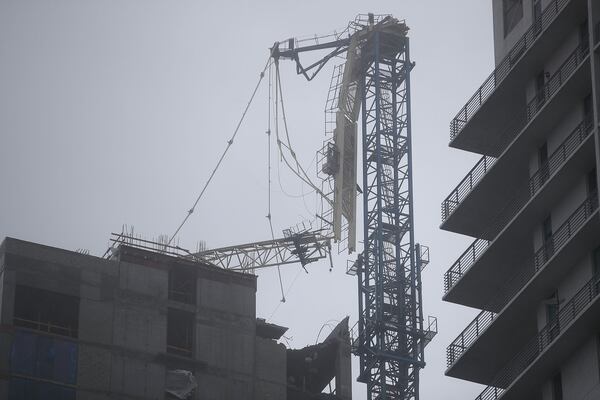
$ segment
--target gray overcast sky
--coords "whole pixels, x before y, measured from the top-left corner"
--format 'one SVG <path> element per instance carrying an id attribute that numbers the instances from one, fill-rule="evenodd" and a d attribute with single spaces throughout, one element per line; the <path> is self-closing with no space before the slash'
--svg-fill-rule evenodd
<path id="1" fill-rule="evenodd" d="M 411 26 L 411 53 L 417 64 L 412 76 L 413 133 L 417 239 L 431 247 L 432 261 L 424 272 L 425 314 L 438 315 L 440 333 L 426 351 L 428 366 L 422 373 L 421 399 L 474 399 L 482 387 L 445 377 L 445 348 L 476 314 L 476 310 L 441 302 L 443 274 L 471 240 L 439 230 L 440 203 L 473 165 L 478 156 L 448 148 L 449 122 L 493 68 L 491 0 L 299 1 L 279 0 L 230 1 L 153 0 L 121 1 L 62 0 L 0 0 L 0 237 L 9 236 L 69 249 L 85 248 L 99 256 L 106 250 L 109 233 L 119 231 L 124 223 L 150 238 L 172 233 L 193 202 L 235 127 L 274 41 L 292 37 L 326 33 L 345 26 L 357 13 L 391 13 Z M 269 239 L 267 208 L 267 92 L 264 84 L 223 166 L 197 210 L 180 234 L 179 245 L 194 249 L 199 239 L 214 247 Z M 288 301 L 279 306 L 279 286 L 274 269 L 258 274 L 257 315 L 289 327 L 290 345 L 296 348 L 314 342 L 322 324 L 351 315 L 351 324 L 357 320 L 356 278 L 345 275 L 346 255 L 335 257 L 335 269 L 329 273 L 327 263 L 312 264 L 307 275 L 294 265 L 282 269 Z M 291 64 L 282 66 L 282 78 L 292 139 L 303 163 L 308 166 L 323 138 L 323 110 L 332 69 L 328 68 L 310 84 L 295 74 Z M 279 180 L 274 166 L 273 218 L 277 232 L 308 217 L 315 200 L 292 197 L 308 190 L 282 169 Z M 365 386 L 355 383 L 355 398 L 364 398 Z"/>

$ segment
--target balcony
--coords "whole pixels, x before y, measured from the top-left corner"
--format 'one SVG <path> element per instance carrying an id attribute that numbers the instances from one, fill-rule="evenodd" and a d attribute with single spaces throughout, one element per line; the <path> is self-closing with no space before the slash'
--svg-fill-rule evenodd
<path id="1" fill-rule="evenodd" d="M 450 125 L 450 146 L 492 156 L 499 156 L 503 146 L 495 139 L 499 136 L 497 126 L 502 126 L 508 115 L 515 115 L 522 105 L 517 99 L 521 99 L 523 95 L 522 89 L 530 78 L 539 72 L 543 67 L 543 63 L 556 47 L 557 43 L 564 41 L 564 33 L 575 29 L 586 18 L 587 5 L 585 0 L 552 0 L 543 11 L 541 18 L 531 26 L 469 100 L 452 121 Z"/>
<path id="2" fill-rule="evenodd" d="M 489 385 L 497 370 L 508 362 L 508 358 L 519 345 L 525 343 L 535 329 L 535 318 L 530 317 L 536 314 L 538 302 L 547 296 L 568 271 L 565 265 L 573 265 L 580 259 L 582 254 L 588 254 L 597 244 L 597 238 L 600 234 L 600 225 L 598 221 L 598 194 L 593 192 L 555 232 L 552 237 L 527 260 L 520 267 L 502 287 L 500 294 L 488 301 L 483 310 L 447 348 L 448 375 Z"/>
<path id="3" fill-rule="evenodd" d="M 571 181 L 593 167 L 595 161 L 593 144 L 592 123 L 590 119 L 586 119 L 580 123 L 576 127 L 549 157 L 547 162 L 539 168 L 503 207 L 499 207 L 500 211 L 488 221 L 485 230 L 479 234 L 483 239 L 476 239 L 450 268 L 445 275 L 445 293 L 450 292 L 465 273 L 471 269 L 474 264 L 479 262 L 482 255 L 487 252 L 489 246 L 498 248 L 485 255 L 488 259 L 496 259 L 495 255 L 504 252 L 508 246 L 513 253 L 518 246 L 514 246 L 514 241 L 524 232 L 530 232 L 530 226 L 540 220 L 548 212 L 548 204 L 554 199 L 556 194 L 569 185 Z M 459 302 L 458 298 L 453 300 L 451 294 L 447 300 Z M 468 291 L 475 294 L 477 290 L 469 287 Z M 496 238 L 493 246 L 490 239 Z M 524 240 L 520 243 L 526 244 L 528 240 Z M 476 217 L 481 218 L 478 212 Z M 485 292 L 490 292 L 488 287 Z"/>
<path id="4" fill-rule="evenodd" d="M 475 400 L 507 400 L 529 398 L 534 398 L 536 390 L 540 390 L 541 385 L 550 378 L 560 364 L 573 353 L 582 342 L 589 337 L 589 332 L 596 332 L 600 327 L 600 321 L 596 317 L 600 311 L 600 276 L 593 276 L 579 291 L 575 296 L 561 308 L 556 319 L 550 322 L 523 346 L 514 358 L 497 373 L 492 382 Z"/>
<path id="5" fill-rule="evenodd" d="M 592 120 L 588 119 L 579 123 L 571 133 L 550 156 L 547 165 L 541 167 L 530 179 L 526 181 L 528 167 L 526 153 L 517 149 L 505 153 L 498 161 L 499 165 L 492 169 L 496 162 L 495 158 L 484 156 L 446 199 L 442 204 L 442 229 L 491 240 L 505 227 L 501 222 L 507 223 L 509 214 L 515 215 L 519 208 L 518 203 L 522 206 L 539 191 L 543 183 L 559 169 L 592 131 Z M 503 191 L 504 195 L 497 189 L 504 185 Z M 506 188 L 507 182 L 515 188 Z M 522 176 L 526 179 L 515 179 Z"/>
<path id="6" fill-rule="evenodd" d="M 511 177 L 523 175 L 516 172 L 527 164 L 526 158 L 530 153 L 526 149 L 534 149 L 539 143 L 540 137 L 558 122 L 564 110 L 588 94 L 591 83 L 591 77 L 589 73 L 589 46 L 585 43 L 576 47 L 569 55 L 536 96 L 521 109 L 514 111 L 510 124 L 502 123 L 504 130 L 494 138 L 496 145 L 493 154 L 500 154 L 501 167 L 492 168 L 496 163 L 496 158 L 484 155 L 442 203 L 442 228 L 456 232 L 477 236 L 477 224 L 470 226 L 472 212 L 461 212 L 460 206 L 479 185 L 478 185 L 491 171 Z M 486 206 L 482 211 L 498 208 L 502 200 L 495 191 L 494 196 L 488 195 Z M 470 210 L 470 206 L 464 208 Z"/>

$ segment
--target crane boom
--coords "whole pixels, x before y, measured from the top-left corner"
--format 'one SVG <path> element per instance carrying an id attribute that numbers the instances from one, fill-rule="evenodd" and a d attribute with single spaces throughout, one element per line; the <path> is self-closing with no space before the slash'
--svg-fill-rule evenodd
<path id="1" fill-rule="evenodd" d="M 294 234 L 288 234 L 283 238 L 276 239 L 208 250 L 193 254 L 193 256 L 221 268 L 245 272 L 251 272 L 257 269 L 288 264 L 299 263 L 303 266 L 327 257 L 330 245 L 329 239 L 321 236 L 317 233 L 308 231 Z"/>

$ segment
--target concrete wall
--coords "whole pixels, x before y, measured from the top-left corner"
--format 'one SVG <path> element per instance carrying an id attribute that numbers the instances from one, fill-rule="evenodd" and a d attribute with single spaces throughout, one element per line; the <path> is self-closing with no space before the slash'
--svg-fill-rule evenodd
<path id="1" fill-rule="evenodd" d="M 561 367 L 556 373 L 561 373 L 563 393 L 564 400 L 595 400 L 600 398 L 600 381 L 598 343 L 598 337 L 592 337 L 577 350 Z M 554 400 L 552 396 L 552 383 L 549 381 L 544 384 L 543 391 L 543 400 Z"/>
<path id="2" fill-rule="evenodd" d="M 270 340 L 256 337 L 256 384 L 254 400 L 274 400 L 285 399 L 287 387 L 286 376 L 286 350 L 283 345 Z"/>
<path id="3" fill-rule="evenodd" d="M 496 65 L 497 65 L 501 62 L 516 43 L 523 35 L 532 24 L 532 0 L 523 0 L 523 17 L 520 21 L 505 38 L 504 34 L 503 7 L 503 0 L 493 0 L 492 4 L 493 12 L 494 30 L 493 34 L 494 38 L 494 49 Z"/>

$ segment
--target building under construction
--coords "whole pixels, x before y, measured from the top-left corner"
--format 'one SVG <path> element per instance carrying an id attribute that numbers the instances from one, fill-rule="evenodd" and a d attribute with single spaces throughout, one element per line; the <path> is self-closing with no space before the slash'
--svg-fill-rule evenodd
<path id="1" fill-rule="evenodd" d="M 101 400 L 196 399 L 208 400 L 241 399 L 272 400 L 351 399 L 350 342 L 346 317 L 323 342 L 297 350 L 288 349 L 278 341 L 288 329 L 255 317 L 256 276 L 227 270 L 171 252 L 168 247 L 138 239 L 122 237 L 103 258 L 9 238 L 5 239 L 0 249 L 0 398 L 15 400 Z"/>

